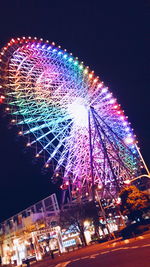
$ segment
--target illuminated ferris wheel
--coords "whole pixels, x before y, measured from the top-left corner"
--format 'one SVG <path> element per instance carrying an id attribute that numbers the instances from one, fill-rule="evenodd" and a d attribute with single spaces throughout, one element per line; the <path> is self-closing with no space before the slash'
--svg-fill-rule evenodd
<path id="1" fill-rule="evenodd" d="M 82 196 L 91 194 L 92 188 L 96 185 L 103 188 L 103 196 L 108 194 L 114 197 L 119 191 L 123 181 L 139 175 L 141 164 L 136 145 L 136 141 L 127 118 L 111 92 L 89 68 L 85 66 L 75 58 L 60 47 L 56 47 L 54 43 L 50 44 L 46 41 L 23 37 L 23 38 L 12 39 L 3 49 L 1 53 L 1 72 L 2 76 L 1 83 L 2 91 L 6 99 L 6 110 L 12 114 L 12 122 L 20 127 L 19 134 L 28 137 L 27 147 L 36 147 L 35 157 L 38 158 L 44 156 L 45 161 L 44 164 L 45 168 L 52 168 L 54 165 L 54 176 L 61 172 L 63 179 L 63 186 L 70 186 L 72 192 L 75 192 Z"/>

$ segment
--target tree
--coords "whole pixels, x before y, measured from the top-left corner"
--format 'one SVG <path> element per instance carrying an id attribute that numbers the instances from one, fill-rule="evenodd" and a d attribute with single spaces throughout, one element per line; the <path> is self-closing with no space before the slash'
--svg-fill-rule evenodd
<path id="1" fill-rule="evenodd" d="M 133 221 L 134 220 L 138 221 L 142 219 L 142 216 L 145 209 L 149 207 L 149 199 L 147 194 L 139 190 L 136 186 L 131 185 L 129 186 L 124 187 L 120 193 L 121 202 L 120 209 L 122 213 L 122 214 L 127 215 L 129 220 Z"/>
<path id="2" fill-rule="evenodd" d="M 86 240 L 84 234 L 85 229 L 84 222 L 86 220 L 93 220 L 93 223 L 95 227 L 95 233 L 98 234 L 99 220 L 98 210 L 97 209 L 95 203 L 91 201 L 84 204 L 82 203 L 72 203 L 69 208 L 60 212 L 60 226 L 63 228 L 67 228 L 67 230 L 70 226 L 74 227 L 75 231 L 79 231 L 81 240 L 83 244 L 83 245 L 87 245 Z"/>

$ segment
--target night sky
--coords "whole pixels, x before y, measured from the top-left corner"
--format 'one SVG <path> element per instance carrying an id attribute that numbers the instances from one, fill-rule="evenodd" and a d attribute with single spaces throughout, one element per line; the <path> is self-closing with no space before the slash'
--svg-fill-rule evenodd
<path id="1" fill-rule="evenodd" d="M 43 38 L 43 39 L 56 42 L 56 45 L 60 45 L 69 52 L 71 52 L 92 69 L 110 89 L 121 104 L 133 127 L 141 148 L 141 151 L 148 166 L 150 167 L 150 127 L 149 123 L 150 111 L 150 92 L 149 88 L 150 80 L 149 76 L 150 42 L 149 31 L 150 27 L 150 1 L 145 1 L 145 5 L 136 1 L 103 1 L 99 0 L 95 1 L 76 1 L 72 0 L 68 1 L 47 1 L 43 0 L 17 1 L 5 1 L 4 6 L 1 1 L 0 11 L 0 46 L 2 47 L 13 37 L 29 36 Z M 24 139 L 17 139 L 16 129 L 10 129 L 8 120 L 4 115 L 1 107 L 0 114 L 0 217 L 0 221 L 18 212 L 39 200 L 47 196 L 57 189 L 50 182 L 50 174 L 43 175 L 41 172 L 41 166 L 33 162 L 32 153 L 25 153 L 24 146 Z"/>

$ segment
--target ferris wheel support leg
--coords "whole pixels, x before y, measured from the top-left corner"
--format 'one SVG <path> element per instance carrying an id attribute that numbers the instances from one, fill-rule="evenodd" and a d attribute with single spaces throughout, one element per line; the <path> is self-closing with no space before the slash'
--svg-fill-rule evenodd
<path id="1" fill-rule="evenodd" d="M 91 127 L 90 115 L 90 111 L 89 109 L 88 116 L 89 130 L 89 140 L 90 148 L 89 146 L 90 152 L 90 159 L 91 171 L 92 185 L 92 200 L 95 201 L 95 192 L 94 179 L 93 164 L 93 157 L 92 153 L 93 151 L 92 146 L 92 142 Z"/>
<path id="2" fill-rule="evenodd" d="M 96 117 L 95 116 L 94 112 L 94 108 L 91 108 L 92 116 L 93 114 L 93 119 L 95 126 L 97 130 L 98 135 L 100 139 L 100 141 L 102 145 L 104 154 L 107 159 L 108 163 L 110 167 L 110 169 L 114 178 L 116 184 L 116 188 L 119 194 L 120 191 L 120 188 L 115 174 L 110 160 L 108 154 L 107 149 L 103 141 L 99 128 L 101 129 L 101 131 L 104 135 L 105 137 L 105 134 L 103 130 L 98 122 Z"/>

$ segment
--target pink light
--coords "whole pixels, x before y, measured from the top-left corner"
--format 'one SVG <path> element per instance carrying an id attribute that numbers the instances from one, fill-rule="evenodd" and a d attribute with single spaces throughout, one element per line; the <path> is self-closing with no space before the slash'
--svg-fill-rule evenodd
<path id="1" fill-rule="evenodd" d="M 120 119 L 123 120 L 126 118 L 123 116 L 121 116 Z"/>
<path id="2" fill-rule="evenodd" d="M 98 84 L 98 88 L 100 88 L 104 85 L 101 83 L 100 83 Z"/>
<path id="3" fill-rule="evenodd" d="M 92 82 L 96 83 L 98 79 L 97 78 L 93 80 L 95 81 Z"/>
<path id="4" fill-rule="evenodd" d="M 118 107 L 118 105 L 116 105 L 115 104 L 114 109 L 117 109 Z"/>
<path id="5" fill-rule="evenodd" d="M 45 167 L 48 168 L 49 166 L 48 162 L 46 165 L 45 163 Z"/>
<path id="6" fill-rule="evenodd" d="M 110 93 L 109 92 L 106 96 L 106 98 L 111 98 L 112 94 Z"/>
<path id="7" fill-rule="evenodd" d="M 113 104 L 117 101 L 115 99 L 111 99 L 109 103 L 112 104 Z"/>
<path id="8" fill-rule="evenodd" d="M 126 132 L 130 131 L 130 129 L 128 126 L 126 129 L 125 127 L 125 131 L 128 131 Z"/>
<path id="9" fill-rule="evenodd" d="M 124 141 L 125 141 L 126 144 L 133 144 L 134 140 L 132 137 L 128 136 L 129 137 L 126 137 Z"/>
<path id="10" fill-rule="evenodd" d="M 108 90 L 108 88 L 106 87 L 102 89 L 102 93 L 106 93 Z"/>
<path id="11" fill-rule="evenodd" d="M 27 147 L 31 146 L 31 143 L 27 143 L 26 145 Z"/>

